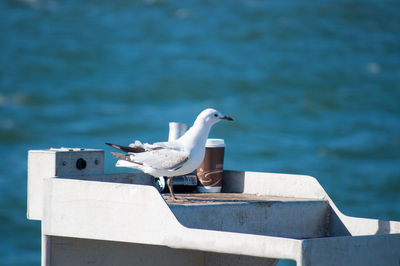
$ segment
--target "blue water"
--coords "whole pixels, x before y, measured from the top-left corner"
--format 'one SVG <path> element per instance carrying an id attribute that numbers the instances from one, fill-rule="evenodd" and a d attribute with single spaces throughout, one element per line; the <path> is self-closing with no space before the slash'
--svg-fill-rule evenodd
<path id="1" fill-rule="evenodd" d="M 192 123 L 196 115 L 205 107 L 214 107 L 235 118 L 235 123 L 221 122 L 212 129 L 211 137 L 224 138 L 227 144 L 225 169 L 261 171 L 312 175 L 317 178 L 340 209 L 347 215 L 394 220 L 400 219 L 400 2 L 375 0 L 317 1 L 258 1 L 254 0 L 228 1 L 169 1 L 157 0 L 135 1 L 106 0 L 90 1 L 4 0 L 0 2 L 0 163 L 0 256 L 2 265 L 40 265 L 40 222 L 25 220 L 27 150 L 64 146 L 71 147 L 102 148 L 106 150 L 106 172 L 118 172 L 104 142 L 129 143 L 135 139 L 150 142 L 167 139 L 169 121 Z"/>

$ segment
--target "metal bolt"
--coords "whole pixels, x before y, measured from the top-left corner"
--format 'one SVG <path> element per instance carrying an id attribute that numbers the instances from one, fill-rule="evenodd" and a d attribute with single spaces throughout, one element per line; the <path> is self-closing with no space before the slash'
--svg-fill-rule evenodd
<path id="1" fill-rule="evenodd" d="M 67 164 L 66 160 L 65 162 L 64 160 L 62 163 L 63 166 L 66 166 Z"/>
<path id="2" fill-rule="evenodd" d="M 97 159 L 95 159 L 94 163 L 96 164 L 94 165 L 98 165 L 99 164 L 99 160 Z"/>

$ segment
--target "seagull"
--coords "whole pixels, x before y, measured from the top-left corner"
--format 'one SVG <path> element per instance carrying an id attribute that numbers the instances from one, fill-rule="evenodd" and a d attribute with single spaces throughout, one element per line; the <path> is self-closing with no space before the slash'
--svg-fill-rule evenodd
<path id="1" fill-rule="evenodd" d="M 177 140 L 166 142 L 158 142 L 151 144 L 146 143 L 142 144 L 139 140 L 128 146 L 123 146 L 109 143 L 105 143 L 126 153 L 110 152 L 113 156 L 119 159 L 116 164 L 116 167 L 126 167 L 140 170 L 155 177 L 168 177 L 167 183 L 170 193 L 171 199 L 176 200 L 173 190 L 172 183 L 173 176 L 180 176 L 188 174 L 194 171 L 200 165 L 203 160 L 205 152 L 205 146 L 211 127 L 218 122 L 222 120 L 227 120 L 232 121 L 232 117 L 222 115 L 219 111 L 209 108 L 202 111 L 197 117 L 192 127 L 183 135 Z"/>

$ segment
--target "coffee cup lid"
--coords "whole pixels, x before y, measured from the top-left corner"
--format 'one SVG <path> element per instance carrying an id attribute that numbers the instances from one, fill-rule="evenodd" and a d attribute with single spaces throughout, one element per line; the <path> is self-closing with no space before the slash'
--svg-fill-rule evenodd
<path id="1" fill-rule="evenodd" d="M 206 146 L 207 147 L 225 147 L 225 144 L 224 139 L 207 139 Z"/>

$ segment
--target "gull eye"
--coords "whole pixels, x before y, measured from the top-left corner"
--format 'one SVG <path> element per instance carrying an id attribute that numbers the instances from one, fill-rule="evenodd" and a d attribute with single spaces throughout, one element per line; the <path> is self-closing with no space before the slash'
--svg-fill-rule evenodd
<path id="1" fill-rule="evenodd" d="M 218 114 L 214 114 L 214 117 L 218 117 Z"/>

